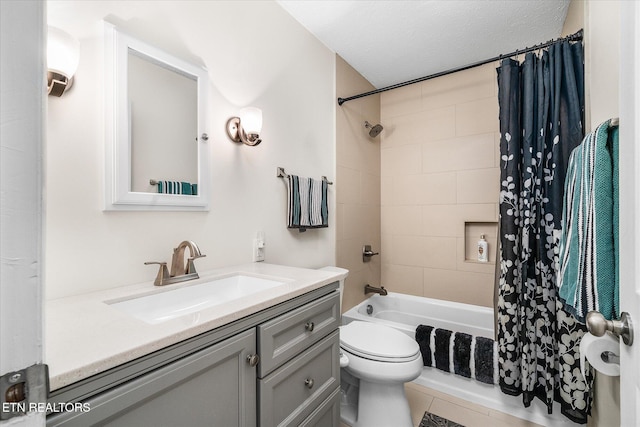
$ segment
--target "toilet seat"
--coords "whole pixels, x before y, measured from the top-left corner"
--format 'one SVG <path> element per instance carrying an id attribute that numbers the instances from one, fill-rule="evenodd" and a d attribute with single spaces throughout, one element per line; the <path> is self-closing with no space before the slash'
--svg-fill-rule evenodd
<path id="1" fill-rule="evenodd" d="M 363 358 L 383 362 L 396 363 L 409 362 L 415 360 L 420 354 L 419 346 L 416 341 L 401 332 L 390 327 L 369 322 L 357 321 L 353 321 L 347 325 L 340 327 L 340 345 L 347 352 Z"/>

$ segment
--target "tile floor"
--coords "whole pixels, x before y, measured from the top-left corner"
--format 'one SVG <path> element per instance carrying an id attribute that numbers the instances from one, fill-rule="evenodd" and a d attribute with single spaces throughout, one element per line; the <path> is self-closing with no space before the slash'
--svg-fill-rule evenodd
<path id="1" fill-rule="evenodd" d="M 407 383 L 405 389 L 411 410 L 414 426 L 418 427 L 426 411 L 468 427 L 544 427 L 537 424 L 501 412 L 481 406 L 441 392 L 412 383 Z M 342 423 L 340 427 L 348 427 Z"/>
<path id="2" fill-rule="evenodd" d="M 405 389 L 412 414 L 412 418 L 415 426 L 419 426 L 425 411 L 427 411 L 468 427 L 543 427 L 538 424 L 517 418 L 512 416 L 444 393 L 412 383 L 407 383 Z"/>

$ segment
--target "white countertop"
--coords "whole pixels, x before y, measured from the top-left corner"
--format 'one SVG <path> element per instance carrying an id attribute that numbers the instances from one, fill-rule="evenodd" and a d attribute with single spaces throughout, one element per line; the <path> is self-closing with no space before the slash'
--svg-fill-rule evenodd
<path id="1" fill-rule="evenodd" d="M 200 279 L 161 287 L 153 286 L 153 281 L 96 292 L 53 300 L 46 302 L 45 323 L 46 351 L 45 363 L 49 366 L 50 388 L 55 390 L 171 345 L 200 334 L 344 278 L 346 273 L 290 267 L 263 263 L 250 263 L 237 266 L 222 268 L 200 273 Z M 207 281 L 219 276 L 229 275 L 233 273 L 240 273 L 280 279 L 287 282 L 283 285 L 214 307 L 156 324 L 149 324 L 124 313 L 109 305 L 106 301 L 121 300 L 156 292 L 162 292 Z"/>

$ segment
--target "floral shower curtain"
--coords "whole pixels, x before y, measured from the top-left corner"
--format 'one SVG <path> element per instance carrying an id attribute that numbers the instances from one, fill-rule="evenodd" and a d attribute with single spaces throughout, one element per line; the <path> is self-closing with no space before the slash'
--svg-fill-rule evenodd
<path id="1" fill-rule="evenodd" d="M 539 398 L 551 412 L 554 400 L 561 403 L 562 413 L 578 423 L 585 423 L 590 407 L 590 389 L 592 378 L 583 379 L 579 368 L 578 343 L 586 328 L 566 313 L 557 297 L 558 238 L 561 225 L 565 175 L 571 151 L 582 141 L 584 104 L 583 80 L 584 70 L 581 42 L 571 43 L 565 41 L 554 44 L 539 54 L 528 53 L 522 65 L 512 59 L 503 60 L 498 70 L 501 139 L 500 238 L 500 271 L 497 311 L 500 386 L 503 392 L 512 395 L 522 395 L 524 405 L 529 406 L 535 397 Z"/>

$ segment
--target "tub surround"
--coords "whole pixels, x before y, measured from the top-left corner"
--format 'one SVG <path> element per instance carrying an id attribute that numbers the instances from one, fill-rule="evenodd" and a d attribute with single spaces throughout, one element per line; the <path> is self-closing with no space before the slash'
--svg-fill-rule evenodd
<path id="1" fill-rule="evenodd" d="M 343 313 L 342 323 L 347 324 L 354 321 L 372 322 L 394 328 L 413 338 L 418 325 L 422 324 L 469 334 L 478 337 L 493 338 L 493 310 L 486 307 L 410 295 L 389 292 L 387 296 L 374 295 L 356 306 Z M 548 415 L 546 407 L 536 398 L 528 409 L 523 407 L 521 397 L 503 394 L 498 387 L 460 376 L 445 372 L 434 367 L 424 367 L 421 374 L 413 383 L 466 401 L 473 405 L 480 405 L 534 423 L 551 427 L 567 427 L 577 425 L 561 415 L 559 404 L 555 403 L 553 415 Z M 367 307 L 371 305 L 371 314 L 367 314 Z"/>
<path id="2" fill-rule="evenodd" d="M 49 364 L 51 390 L 55 390 L 197 335 L 209 331 L 344 278 L 345 274 L 328 271 L 298 268 L 262 263 L 251 263 L 202 272 L 199 280 L 169 286 L 159 289 L 153 285 L 153 281 L 48 301 L 46 305 L 46 354 L 45 363 Z M 138 297 L 157 292 L 164 292 L 181 287 L 190 286 L 235 273 L 273 278 L 283 281 L 282 285 L 244 298 L 156 324 L 145 323 L 112 307 L 107 303 Z"/>

